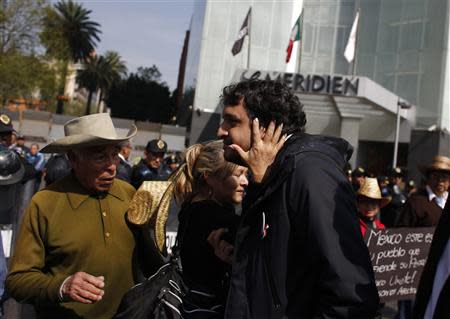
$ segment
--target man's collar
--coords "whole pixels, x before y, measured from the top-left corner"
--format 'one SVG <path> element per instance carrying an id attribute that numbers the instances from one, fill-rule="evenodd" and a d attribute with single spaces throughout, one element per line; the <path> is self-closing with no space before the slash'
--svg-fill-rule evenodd
<path id="1" fill-rule="evenodd" d="M 428 198 L 430 202 L 436 197 L 440 197 L 438 196 L 436 195 L 428 185 L 426 185 L 426 190 L 428 194 Z M 448 196 L 448 192 L 447 191 L 441 196 L 439 196 L 442 198 L 446 200 L 447 200 Z"/>
<path id="2" fill-rule="evenodd" d="M 120 159 L 121 159 L 125 162 L 127 163 L 128 162 L 125 158 L 120 152 L 118 155 Z"/>
<path id="3" fill-rule="evenodd" d="M 67 189 L 66 193 L 71 206 L 73 209 L 77 209 L 82 203 L 90 197 L 97 197 L 97 195 L 89 193 L 80 183 L 72 172 L 66 181 L 66 189 Z M 124 195 L 116 181 L 115 180 L 110 189 L 105 196 L 110 195 L 117 198 L 122 201 L 124 200 Z"/>

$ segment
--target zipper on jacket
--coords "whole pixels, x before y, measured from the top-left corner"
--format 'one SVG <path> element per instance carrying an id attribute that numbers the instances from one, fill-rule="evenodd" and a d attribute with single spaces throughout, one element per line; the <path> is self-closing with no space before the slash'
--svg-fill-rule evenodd
<path id="1" fill-rule="evenodd" d="M 273 303 L 276 310 L 278 310 L 281 306 L 281 302 L 276 290 L 273 274 L 271 266 L 271 262 L 269 259 L 269 255 L 267 251 L 266 244 L 267 243 L 263 242 L 263 256 L 266 273 L 269 282 L 269 286 L 272 298 Z"/>

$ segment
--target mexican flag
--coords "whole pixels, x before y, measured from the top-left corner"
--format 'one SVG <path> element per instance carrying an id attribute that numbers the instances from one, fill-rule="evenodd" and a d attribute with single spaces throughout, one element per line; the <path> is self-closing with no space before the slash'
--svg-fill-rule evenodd
<path id="1" fill-rule="evenodd" d="M 292 53 L 293 47 L 295 41 L 301 41 L 301 30 L 303 15 L 303 10 L 302 12 L 298 18 L 291 31 L 291 33 L 288 46 L 287 48 L 286 63 L 288 63 L 290 59 Z"/>

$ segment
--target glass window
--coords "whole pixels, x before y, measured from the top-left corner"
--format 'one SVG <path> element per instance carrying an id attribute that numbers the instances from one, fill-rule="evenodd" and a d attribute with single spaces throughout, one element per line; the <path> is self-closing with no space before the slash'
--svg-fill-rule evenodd
<path id="1" fill-rule="evenodd" d="M 380 21 L 384 23 L 397 23 L 402 20 L 401 19 L 402 7 L 402 0 L 382 0 L 381 3 L 380 17 Z"/>
<path id="2" fill-rule="evenodd" d="M 320 26 L 319 29 L 318 49 L 318 53 L 321 54 L 331 55 L 332 54 L 332 50 L 334 33 L 334 29 L 333 27 L 325 26 Z"/>
<path id="3" fill-rule="evenodd" d="M 318 74 L 330 74 L 331 72 L 331 59 L 328 57 L 319 57 L 317 58 L 316 59 L 316 64 L 314 72 Z"/>
<path id="4" fill-rule="evenodd" d="M 357 74 L 369 77 L 370 78 L 374 78 L 374 69 L 375 55 L 359 54 L 358 55 L 357 66 L 356 71 L 357 69 Z"/>
<path id="5" fill-rule="evenodd" d="M 407 20 L 422 19 L 425 12 L 425 10 L 424 5 L 426 1 L 422 0 L 403 0 L 404 16 L 405 19 Z"/>
<path id="6" fill-rule="evenodd" d="M 304 28 L 302 35 L 303 35 L 303 39 L 302 44 L 303 42 L 303 53 L 312 54 L 314 46 L 313 45 L 315 37 L 315 28 L 312 24 L 304 22 L 303 26 Z"/>
<path id="7" fill-rule="evenodd" d="M 401 26 L 401 50 L 408 50 L 417 49 L 415 50 L 421 49 L 422 33 L 423 25 L 421 21 L 419 22 L 408 23 Z"/>
<path id="8" fill-rule="evenodd" d="M 383 52 L 396 52 L 398 47 L 399 29 L 399 25 L 384 23 L 380 25 L 378 37 L 378 51 Z"/>
<path id="9" fill-rule="evenodd" d="M 411 103 L 416 104 L 417 102 L 417 91 L 418 75 L 416 74 L 406 74 L 402 75 L 399 75 L 397 79 L 397 90 L 396 90 L 399 96 L 406 99 L 407 100 Z"/>
<path id="10" fill-rule="evenodd" d="M 418 51 L 413 51 L 411 52 L 406 52 L 401 55 L 401 59 L 399 59 L 398 68 L 399 72 L 417 72 L 419 69 L 419 55 Z"/>

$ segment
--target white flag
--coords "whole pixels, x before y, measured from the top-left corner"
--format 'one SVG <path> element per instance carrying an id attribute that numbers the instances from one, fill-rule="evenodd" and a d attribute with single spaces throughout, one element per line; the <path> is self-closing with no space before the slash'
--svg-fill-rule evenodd
<path id="1" fill-rule="evenodd" d="M 344 53 L 346 60 L 350 63 L 354 60 L 355 56 L 356 46 L 356 40 L 358 29 L 359 14 L 359 10 L 358 10 L 355 17 L 351 30 L 346 47 Z"/>

